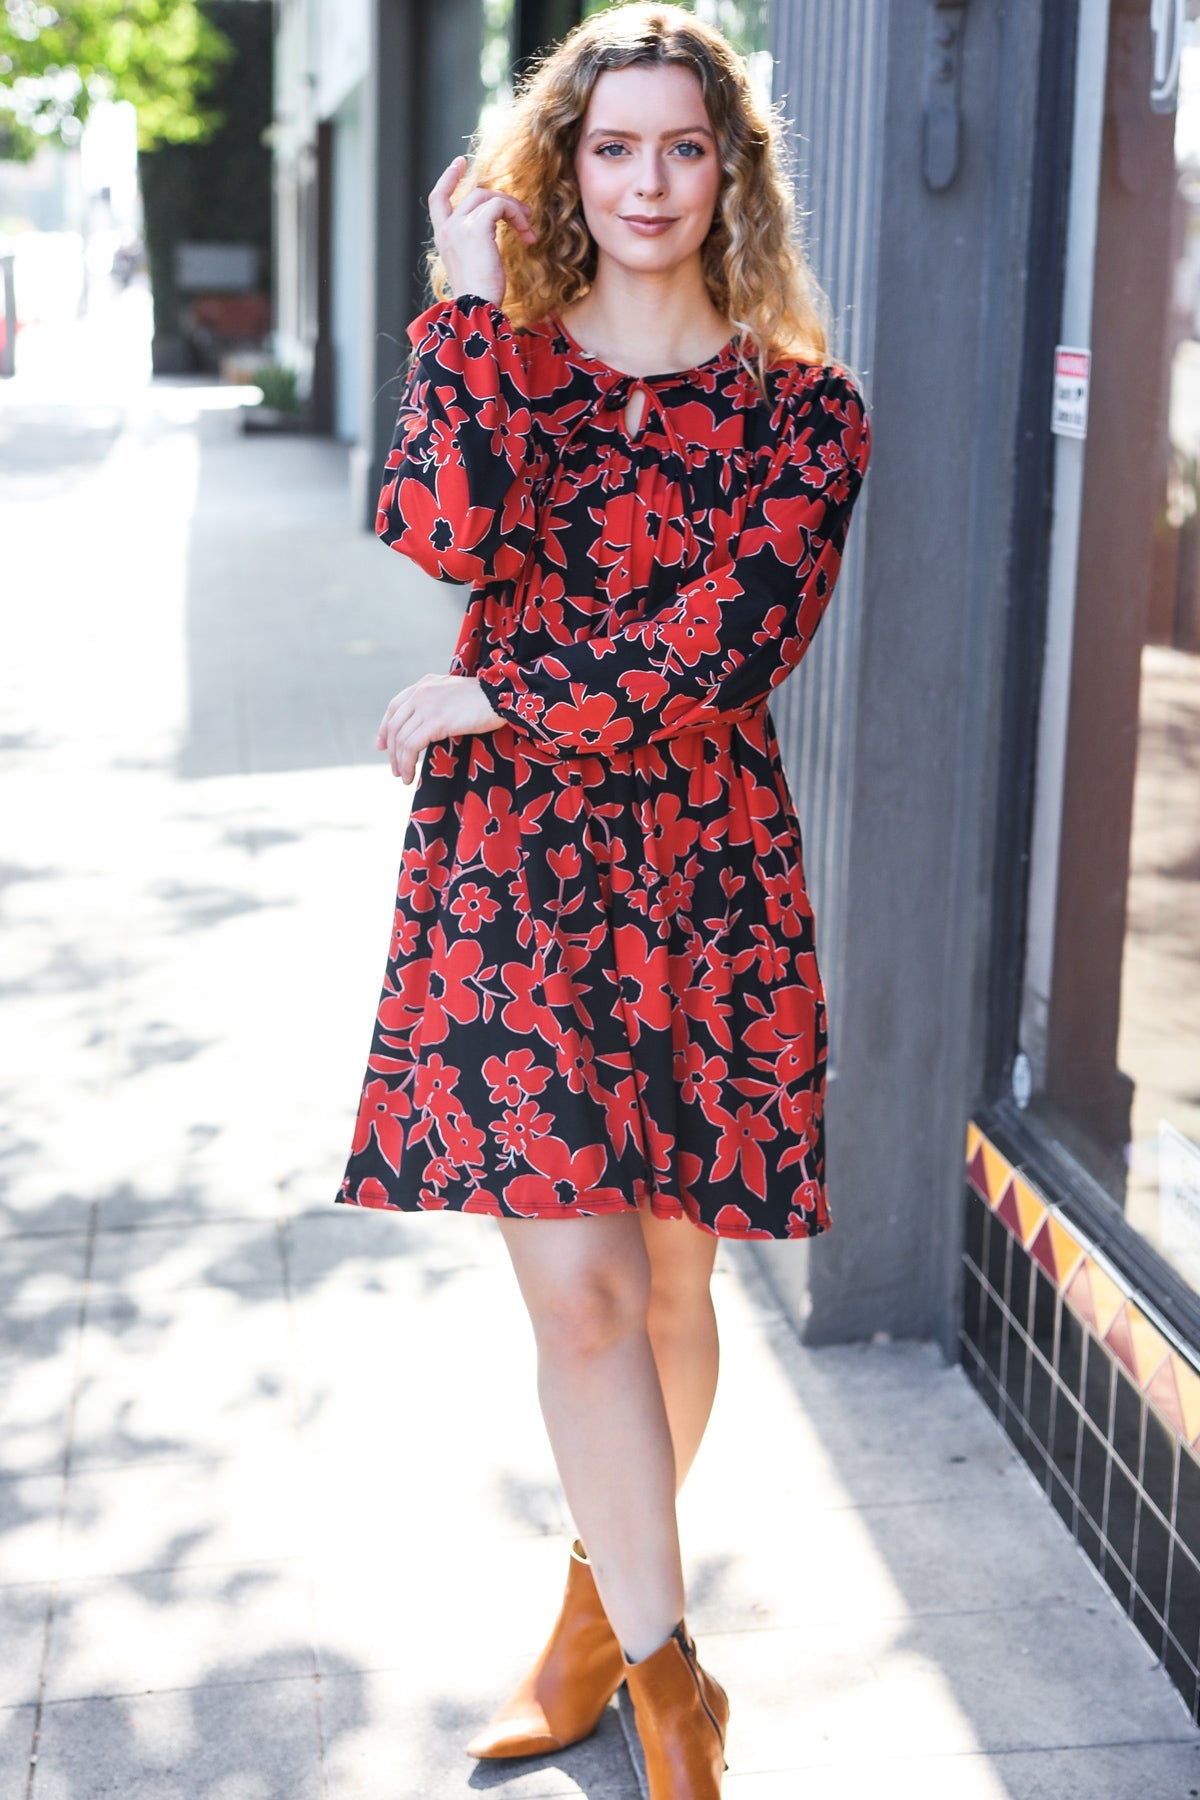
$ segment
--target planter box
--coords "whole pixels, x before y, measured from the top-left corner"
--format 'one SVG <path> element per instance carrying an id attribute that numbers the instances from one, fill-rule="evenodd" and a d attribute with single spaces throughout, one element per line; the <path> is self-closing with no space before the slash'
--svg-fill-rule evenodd
<path id="1" fill-rule="evenodd" d="M 312 427 L 309 419 L 304 412 L 291 413 L 261 405 L 244 407 L 241 414 L 243 434 L 312 434 Z"/>

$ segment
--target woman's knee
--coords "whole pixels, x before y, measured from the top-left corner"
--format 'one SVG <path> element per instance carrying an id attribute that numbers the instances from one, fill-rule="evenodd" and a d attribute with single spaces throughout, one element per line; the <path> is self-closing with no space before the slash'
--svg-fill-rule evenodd
<path id="1" fill-rule="evenodd" d="M 688 1335 L 712 1318 L 711 1278 L 718 1244 L 685 1221 L 646 1220 L 644 1226 L 651 1273 L 651 1287 L 648 1309 L 649 1325 L 659 1331 Z"/>
<path id="2" fill-rule="evenodd" d="M 691 1340 L 712 1330 L 715 1325 L 715 1311 L 710 1288 L 706 1280 L 687 1282 L 657 1280 L 652 1283 L 647 1312 L 647 1326 L 652 1338 L 662 1341 L 673 1338 Z"/>
<path id="3" fill-rule="evenodd" d="M 645 1333 L 649 1307 L 649 1275 L 634 1263 L 577 1269 L 565 1280 L 540 1287 L 528 1302 L 539 1353 L 558 1361 L 588 1361 L 605 1354 L 630 1337 Z"/>

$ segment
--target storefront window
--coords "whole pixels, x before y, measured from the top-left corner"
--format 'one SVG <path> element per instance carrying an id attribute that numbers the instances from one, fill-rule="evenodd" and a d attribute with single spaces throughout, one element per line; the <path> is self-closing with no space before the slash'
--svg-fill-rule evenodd
<path id="1" fill-rule="evenodd" d="M 1162 93 L 1173 48 L 1163 35 L 1174 9 L 1114 0 L 1108 37 L 1091 311 L 1091 382 L 1078 504 L 1078 558 L 1061 709 L 1043 707 L 1040 733 L 1061 736 L 1061 791 L 1053 793 L 1040 760 L 1033 876 L 1046 887 L 1048 862 L 1056 862 L 1044 958 L 1031 941 L 1022 1036 L 1034 1077 L 1028 1112 L 1086 1171 L 1096 1191 L 1200 1294 L 1200 23 L 1185 24 L 1175 113 Z"/>

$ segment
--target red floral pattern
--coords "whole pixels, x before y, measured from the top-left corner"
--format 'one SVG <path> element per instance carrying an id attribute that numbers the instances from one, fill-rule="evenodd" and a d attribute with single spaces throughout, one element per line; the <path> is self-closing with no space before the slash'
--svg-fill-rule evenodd
<path id="1" fill-rule="evenodd" d="M 651 1208 L 723 1237 L 813 1237 L 831 1226 L 824 1172 L 826 1013 L 797 820 L 766 698 L 805 654 L 829 602 L 871 446 L 862 395 L 844 369 L 781 358 L 769 365 L 766 404 L 731 342 L 696 368 L 634 379 L 587 355 L 554 316 L 517 329 L 490 300 L 467 294 L 433 304 L 408 327 L 414 349 L 380 499 L 378 535 L 436 578 L 473 587 L 450 672 L 478 677 L 503 725 L 432 744 L 423 756 L 402 855 L 391 948 L 340 1203 L 555 1218 Z M 644 390 L 643 415 L 632 437 L 622 416 L 634 386 Z"/>

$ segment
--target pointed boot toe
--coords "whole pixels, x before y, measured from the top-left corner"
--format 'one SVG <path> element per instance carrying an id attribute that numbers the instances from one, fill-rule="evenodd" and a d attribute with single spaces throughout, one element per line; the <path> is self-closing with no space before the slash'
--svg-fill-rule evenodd
<path id="1" fill-rule="evenodd" d="M 633 1663 L 624 1660 L 625 1674 L 645 1759 L 650 1800 L 719 1800 L 725 1762 L 724 1745 L 730 1707 L 724 1687 L 698 1665 L 695 1646 L 682 1620 L 664 1644 L 647 1657 Z"/>
<path id="2" fill-rule="evenodd" d="M 544 1650 L 512 1695 L 465 1747 L 468 1755 L 483 1760 L 537 1756 L 559 1750 L 590 1735 L 626 1674 L 623 1654 L 603 1609 L 583 1546 L 576 1540 L 573 1546 L 562 1606 Z"/>
<path id="3" fill-rule="evenodd" d="M 523 1703 L 516 1695 L 465 1747 L 467 1755 L 482 1760 L 532 1756 L 549 1753 L 565 1747 L 552 1731 L 544 1712 L 531 1697 Z"/>

